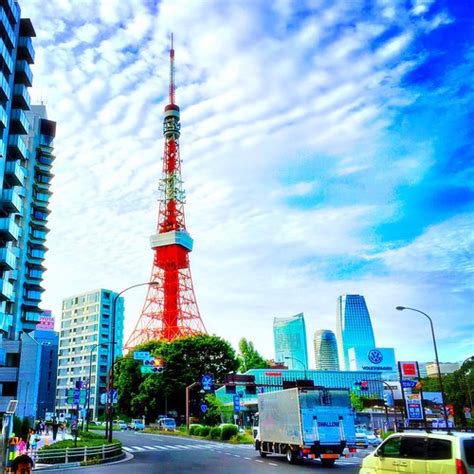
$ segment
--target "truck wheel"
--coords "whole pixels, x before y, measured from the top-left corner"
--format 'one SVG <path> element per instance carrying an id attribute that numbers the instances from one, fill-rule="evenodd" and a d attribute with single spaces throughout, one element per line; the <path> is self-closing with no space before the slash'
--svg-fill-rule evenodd
<path id="1" fill-rule="evenodd" d="M 267 453 L 263 452 L 262 451 L 261 445 L 259 448 L 259 453 L 262 458 L 265 458 L 267 455 Z"/>
<path id="2" fill-rule="evenodd" d="M 335 463 L 335 459 L 321 459 L 322 466 L 325 467 L 333 467 Z"/>
<path id="3" fill-rule="evenodd" d="M 286 453 L 286 458 L 289 464 L 295 464 L 297 460 L 297 456 L 294 450 L 293 450 L 289 447 L 288 446 Z"/>

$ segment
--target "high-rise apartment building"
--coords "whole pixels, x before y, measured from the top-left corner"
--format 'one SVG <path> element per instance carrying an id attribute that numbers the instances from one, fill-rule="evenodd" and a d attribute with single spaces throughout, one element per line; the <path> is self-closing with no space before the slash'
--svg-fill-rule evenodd
<path id="1" fill-rule="evenodd" d="M 275 361 L 280 362 L 284 362 L 289 369 L 302 370 L 306 370 L 308 367 L 307 343 L 304 317 L 303 312 L 294 316 L 286 318 L 274 318 L 273 329 L 274 333 L 275 355 Z"/>
<path id="2" fill-rule="evenodd" d="M 30 106 L 29 88 L 33 79 L 30 66 L 34 61 L 35 55 L 32 42 L 35 32 L 30 20 L 21 17 L 19 4 L 12 0 L 0 1 L 0 183 L 0 354 L 0 412 L 4 412 L 8 403 L 12 398 L 19 399 L 19 416 L 35 416 L 38 381 L 37 374 L 33 372 L 36 366 L 36 357 L 40 357 L 39 345 L 27 333 L 33 331 L 40 318 L 42 311 L 39 307 L 43 290 L 41 286 L 46 248 L 45 243 L 47 231 L 49 189 L 51 174 L 53 142 L 55 134 L 55 122 L 47 120 L 44 107 L 36 110 Z"/>
<path id="3" fill-rule="evenodd" d="M 336 338 L 333 332 L 329 330 L 319 330 L 315 332 L 314 339 L 315 370 L 328 370 L 335 371 L 339 370 L 339 366 L 337 346 Z"/>
<path id="4" fill-rule="evenodd" d="M 45 419 L 47 413 L 53 413 L 55 404 L 57 369 L 58 351 L 59 338 L 58 332 L 54 331 L 54 319 L 51 315 L 51 311 L 45 311 L 40 319 L 40 321 L 32 335 L 35 340 L 40 346 L 41 355 L 39 384 L 38 388 L 36 418 Z"/>
<path id="5" fill-rule="evenodd" d="M 64 299 L 62 305 L 62 314 L 60 330 L 56 396 L 56 411 L 67 413 L 73 406 L 68 403 L 67 390 L 73 390 L 77 381 L 83 381 L 85 386 L 90 385 L 90 402 L 91 418 L 96 418 L 104 412 L 105 406 L 100 403 L 100 395 L 106 392 L 107 375 L 112 363 L 111 356 L 113 302 L 118 294 L 104 288 Z M 115 332 L 115 359 L 122 354 L 123 342 L 124 303 L 123 297 L 118 297 L 116 303 Z"/>
<path id="6" fill-rule="evenodd" d="M 338 297 L 337 308 L 336 331 L 340 370 L 350 370 L 349 348 L 363 348 L 369 350 L 375 348 L 375 341 L 374 334 L 369 314 L 364 297 L 360 295 L 343 295 Z"/>

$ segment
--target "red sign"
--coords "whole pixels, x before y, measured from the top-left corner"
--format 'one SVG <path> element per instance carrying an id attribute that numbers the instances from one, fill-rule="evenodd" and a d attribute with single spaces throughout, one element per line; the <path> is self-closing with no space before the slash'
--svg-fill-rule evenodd
<path id="1" fill-rule="evenodd" d="M 54 331 L 54 318 L 49 316 L 43 316 L 45 315 L 41 316 L 39 322 L 36 326 L 36 330 Z"/>
<path id="2" fill-rule="evenodd" d="M 418 377 L 417 365 L 416 362 L 400 362 L 400 367 L 402 378 L 409 377 Z"/>
<path id="3" fill-rule="evenodd" d="M 269 377 L 278 377 L 282 376 L 282 372 L 265 372 L 265 375 Z"/>

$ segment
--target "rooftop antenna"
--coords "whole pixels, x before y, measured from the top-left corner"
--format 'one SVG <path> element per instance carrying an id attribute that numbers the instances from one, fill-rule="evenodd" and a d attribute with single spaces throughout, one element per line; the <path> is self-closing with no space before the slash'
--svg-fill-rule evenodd
<path id="1" fill-rule="evenodd" d="M 171 33 L 170 56 L 170 75 L 169 94 L 169 98 L 170 104 L 175 104 L 175 82 L 174 78 L 175 74 L 174 67 L 174 58 L 173 37 L 173 33 Z"/>

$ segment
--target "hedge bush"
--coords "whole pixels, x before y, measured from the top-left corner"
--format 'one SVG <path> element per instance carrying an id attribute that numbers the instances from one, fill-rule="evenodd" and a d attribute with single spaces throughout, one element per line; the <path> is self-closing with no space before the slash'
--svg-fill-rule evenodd
<path id="1" fill-rule="evenodd" d="M 211 427 L 209 426 L 203 426 L 199 431 L 199 436 L 203 437 L 207 437 L 208 436 L 211 429 Z"/>
<path id="2" fill-rule="evenodd" d="M 222 431 L 220 427 L 218 426 L 212 428 L 211 429 L 209 433 L 209 437 L 216 440 L 221 438 L 221 433 Z"/>
<path id="3" fill-rule="evenodd" d="M 199 436 L 200 431 L 202 427 L 202 425 L 192 424 L 194 425 L 190 425 L 189 431 L 189 435 L 192 435 Z"/>
<path id="4" fill-rule="evenodd" d="M 221 436 L 221 440 L 226 441 L 230 439 L 230 438 L 238 433 L 238 428 L 236 425 L 232 425 L 228 424 L 230 425 L 224 425 L 222 428 Z"/>

